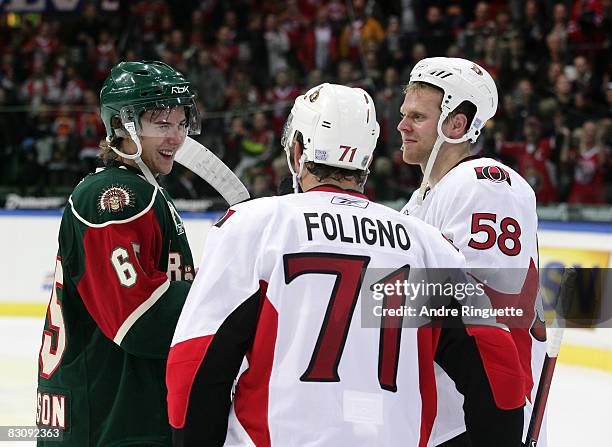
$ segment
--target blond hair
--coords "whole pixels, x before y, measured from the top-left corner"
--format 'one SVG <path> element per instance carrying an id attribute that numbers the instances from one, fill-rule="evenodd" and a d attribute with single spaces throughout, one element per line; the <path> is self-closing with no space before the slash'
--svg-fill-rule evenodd
<path id="1" fill-rule="evenodd" d="M 122 140 L 122 138 L 114 136 L 109 143 L 106 139 L 102 139 L 99 144 L 100 150 L 98 154 L 98 158 L 100 158 L 103 164 L 106 166 L 120 159 L 120 156 L 113 150 L 111 146 L 116 147 L 120 147 Z"/>

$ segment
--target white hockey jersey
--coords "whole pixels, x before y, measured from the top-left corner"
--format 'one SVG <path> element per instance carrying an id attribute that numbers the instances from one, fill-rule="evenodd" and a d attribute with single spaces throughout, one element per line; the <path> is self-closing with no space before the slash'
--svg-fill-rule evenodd
<path id="1" fill-rule="evenodd" d="M 464 258 L 437 230 L 419 220 L 367 200 L 363 195 L 329 186 L 321 186 L 302 194 L 263 198 L 233 206 L 210 231 L 204 249 L 203 260 L 180 317 L 169 354 L 167 377 L 170 422 L 180 434 L 203 445 L 250 446 L 426 447 L 436 410 L 433 355 L 434 331 L 429 328 L 365 327 L 362 323 L 362 298 L 366 285 L 364 273 L 413 267 L 465 267 Z M 229 391 L 245 355 L 248 365 L 242 367 L 230 408 Z"/>
<path id="2" fill-rule="evenodd" d="M 515 171 L 494 159 L 469 157 L 453 168 L 427 193 L 422 205 L 417 204 L 417 190 L 403 209 L 402 213 L 417 217 L 439 229 L 465 256 L 469 269 L 487 268 L 487 278 L 479 278 L 490 286 L 488 293 L 501 297 L 520 294 L 526 299 L 534 303 L 532 327 L 511 329 L 524 376 L 526 397 L 524 435 L 527 430 L 546 348 L 542 302 L 539 293 L 536 201 L 534 192 L 527 182 Z M 438 413 L 432 435 L 435 446 L 442 443 L 465 431 L 462 406 L 463 399 L 446 373 L 436 365 L 436 379 L 438 386 Z M 503 382 L 513 378 L 497 375 L 495 347 L 484 346 L 476 340 L 498 405 L 509 398 L 503 396 Z M 546 428 L 543 424 L 538 445 L 546 446 Z"/>

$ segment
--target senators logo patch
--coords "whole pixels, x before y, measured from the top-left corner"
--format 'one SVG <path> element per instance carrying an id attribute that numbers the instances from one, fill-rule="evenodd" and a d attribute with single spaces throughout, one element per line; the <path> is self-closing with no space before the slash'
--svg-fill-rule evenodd
<path id="1" fill-rule="evenodd" d="M 100 214 L 102 214 L 106 211 L 113 213 L 121 212 L 127 207 L 134 207 L 135 197 L 133 192 L 125 186 L 113 185 L 102 192 L 98 199 L 97 207 Z"/>
<path id="2" fill-rule="evenodd" d="M 495 183 L 499 183 L 506 182 L 511 186 L 511 179 L 509 173 L 504 169 L 500 167 L 496 166 L 487 166 L 483 167 L 474 167 L 476 173 L 477 179 L 486 179 L 491 181 Z"/>
<path id="3" fill-rule="evenodd" d="M 220 219 L 214 224 L 215 227 L 220 228 L 235 212 L 234 210 L 230 209 L 228 209 L 224 216 Z"/>

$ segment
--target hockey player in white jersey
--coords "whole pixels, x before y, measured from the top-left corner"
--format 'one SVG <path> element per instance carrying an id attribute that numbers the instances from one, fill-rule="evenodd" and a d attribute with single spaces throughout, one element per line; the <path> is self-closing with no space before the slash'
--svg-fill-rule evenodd
<path id="1" fill-rule="evenodd" d="M 527 324 L 505 331 L 489 328 L 471 328 L 447 331 L 442 337 L 439 352 L 444 352 L 445 340 L 455 354 L 436 361 L 472 379 L 465 383 L 453 383 L 440 368 L 435 369 L 438 388 L 438 415 L 432 436 L 436 445 L 453 446 L 520 446 L 517 437 L 499 438 L 493 445 L 488 440 L 502 429 L 488 419 L 494 413 L 507 414 L 507 426 L 517 423 L 517 411 L 524 405 L 524 431 L 526 431 L 545 352 L 545 330 L 541 300 L 538 296 L 538 278 L 537 219 L 534 192 L 523 178 L 510 168 L 495 160 L 470 156 L 470 142 L 475 142 L 488 119 L 495 115 L 498 101 L 497 89 L 491 76 L 480 66 L 464 59 L 435 57 L 421 60 L 412 70 L 401 109 L 402 118 L 397 127 L 402 137 L 403 158 L 406 163 L 420 165 L 424 174 L 421 188 L 415 192 L 401 212 L 419 218 L 441 230 L 465 256 L 469 268 L 490 268 L 496 271 L 486 276 L 489 296 L 501 301 L 519 296 L 530 311 Z M 496 406 L 488 409 L 483 402 L 492 391 Z M 546 445 L 545 430 L 538 445 Z"/>
<path id="2" fill-rule="evenodd" d="M 417 219 L 369 201 L 362 193 L 379 132 L 373 100 L 364 90 L 324 83 L 296 99 L 282 139 L 296 183 L 305 193 L 263 198 L 232 206 L 208 233 L 202 262 L 178 323 L 169 356 L 167 375 L 169 414 L 176 446 L 267 446 L 426 447 L 436 410 L 434 376 L 434 331 L 428 328 L 398 329 L 397 324 L 366 329 L 361 323 L 365 277 L 376 269 L 396 270 L 401 276 L 407 267 L 463 267 L 466 261 L 439 231 Z M 240 371 L 233 398 L 230 402 L 231 388 Z"/>

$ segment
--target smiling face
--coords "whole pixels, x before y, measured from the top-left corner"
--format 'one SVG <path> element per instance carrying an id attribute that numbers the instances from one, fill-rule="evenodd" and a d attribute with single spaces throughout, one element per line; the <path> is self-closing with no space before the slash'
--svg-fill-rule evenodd
<path id="1" fill-rule="evenodd" d="M 402 118 L 397 127 L 402 137 L 402 149 L 404 162 L 408 164 L 419 165 L 424 169 L 437 137 L 437 125 L 441 112 L 440 106 L 442 98 L 442 93 L 432 88 L 408 88 L 400 111 Z"/>
<path id="2" fill-rule="evenodd" d="M 153 175 L 162 174 L 170 174 L 176 153 L 182 145 L 186 138 L 188 127 L 185 111 L 183 106 L 166 109 L 150 110 L 143 113 L 140 119 L 141 131 L 139 136 L 142 147 L 141 159 L 151 171 Z M 126 139 L 125 153 L 136 153 L 136 147 L 131 139 Z M 128 164 L 135 165 L 135 162 L 127 160 Z"/>

